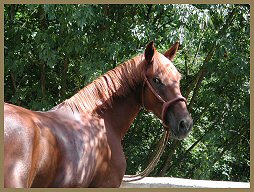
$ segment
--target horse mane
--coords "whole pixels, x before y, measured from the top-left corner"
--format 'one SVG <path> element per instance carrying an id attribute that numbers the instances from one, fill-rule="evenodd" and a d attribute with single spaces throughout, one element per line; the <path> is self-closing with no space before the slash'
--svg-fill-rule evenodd
<path id="1" fill-rule="evenodd" d="M 142 76 L 143 65 L 141 64 L 143 59 L 143 55 L 139 55 L 123 63 L 111 70 L 107 72 L 82 89 L 77 93 L 69 99 L 65 100 L 63 104 L 67 104 L 73 111 L 81 111 L 94 112 L 95 110 L 107 108 L 112 106 L 113 101 L 117 98 L 126 96 L 130 91 L 134 89 L 141 80 Z"/>

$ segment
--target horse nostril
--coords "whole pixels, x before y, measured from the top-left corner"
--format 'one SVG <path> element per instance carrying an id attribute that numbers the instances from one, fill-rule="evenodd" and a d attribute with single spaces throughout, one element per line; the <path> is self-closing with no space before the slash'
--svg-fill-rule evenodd
<path id="1" fill-rule="evenodd" d="M 185 119 L 181 120 L 179 123 L 179 127 L 178 125 L 179 130 L 187 130 L 188 128 L 188 127 L 187 123 Z"/>

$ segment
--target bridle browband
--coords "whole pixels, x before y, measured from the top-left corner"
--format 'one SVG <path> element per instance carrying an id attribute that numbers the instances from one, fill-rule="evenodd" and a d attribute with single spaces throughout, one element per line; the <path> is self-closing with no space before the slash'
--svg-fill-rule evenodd
<path id="1" fill-rule="evenodd" d="M 170 128 L 169 127 L 167 124 L 166 126 L 166 119 L 165 114 L 166 116 L 166 110 L 170 107 L 175 103 L 181 101 L 183 101 L 187 104 L 186 98 L 182 96 L 181 95 L 175 98 L 168 101 L 165 101 L 155 90 L 152 86 L 148 79 L 147 78 L 145 74 L 145 72 L 143 72 L 143 76 L 144 80 L 142 90 L 142 99 L 141 97 L 142 107 L 146 108 L 145 107 L 144 100 L 144 89 L 146 84 L 147 84 L 149 89 L 156 97 L 161 103 L 163 103 L 161 116 L 163 125 L 165 130 Z"/>

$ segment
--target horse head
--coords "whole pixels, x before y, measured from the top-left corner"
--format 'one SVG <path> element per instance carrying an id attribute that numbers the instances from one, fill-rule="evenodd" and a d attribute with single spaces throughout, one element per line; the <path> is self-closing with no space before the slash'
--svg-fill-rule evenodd
<path id="1" fill-rule="evenodd" d="M 142 91 L 142 104 L 148 111 L 152 111 L 155 115 L 161 119 L 163 123 L 165 129 L 170 131 L 173 138 L 180 139 L 178 140 L 185 138 L 189 133 L 193 125 L 193 121 L 187 109 L 187 104 L 186 100 L 182 95 L 180 89 L 180 85 L 181 75 L 176 68 L 172 62 L 172 61 L 175 56 L 179 46 L 179 42 L 177 42 L 167 51 L 163 55 L 156 50 L 153 42 L 150 42 L 147 46 L 145 50 L 144 68 L 143 75 L 144 81 Z"/>

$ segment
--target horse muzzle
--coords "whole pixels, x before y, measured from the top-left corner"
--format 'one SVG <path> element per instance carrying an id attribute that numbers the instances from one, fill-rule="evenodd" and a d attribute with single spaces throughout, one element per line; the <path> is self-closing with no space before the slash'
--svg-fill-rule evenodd
<path id="1" fill-rule="evenodd" d="M 164 103 L 162 107 L 162 119 L 163 125 L 165 130 L 170 131 L 173 138 L 181 140 L 188 136 L 188 135 L 191 130 L 193 123 L 193 121 L 188 111 L 187 110 L 187 103 L 185 98 L 181 96 L 179 96 L 179 97 Z M 185 103 L 183 105 L 182 101 L 183 102 Z"/>

